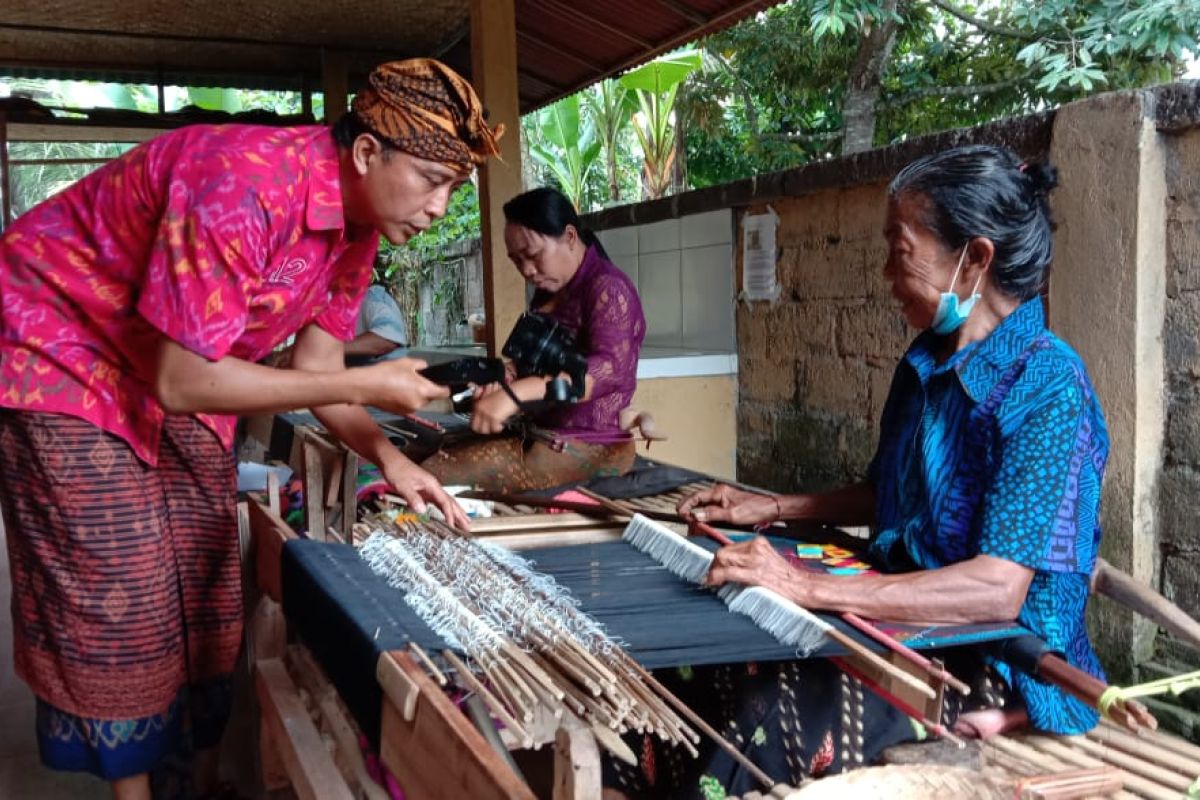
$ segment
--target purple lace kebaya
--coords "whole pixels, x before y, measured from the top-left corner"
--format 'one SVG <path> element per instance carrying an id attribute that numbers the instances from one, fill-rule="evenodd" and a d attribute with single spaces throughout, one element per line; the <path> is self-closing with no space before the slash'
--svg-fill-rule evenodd
<path id="1" fill-rule="evenodd" d="M 538 416 L 537 425 L 553 430 L 564 437 L 594 443 L 610 443 L 629 439 L 631 435 L 619 428 L 618 413 L 629 405 L 635 390 L 638 360 L 647 327 L 635 285 L 627 276 L 599 253 L 595 247 L 589 247 L 578 270 L 569 282 L 555 294 L 536 293 L 531 304 L 532 310 L 542 313 L 575 333 L 580 352 L 587 357 L 589 375 L 594 382 L 590 400 L 551 409 Z"/>

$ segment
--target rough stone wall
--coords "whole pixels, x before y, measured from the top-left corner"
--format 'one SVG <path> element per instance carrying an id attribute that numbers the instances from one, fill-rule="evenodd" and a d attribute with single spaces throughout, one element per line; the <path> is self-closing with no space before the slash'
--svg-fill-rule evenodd
<path id="1" fill-rule="evenodd" d="M 1200 127 L 1167 137 L 1167 304 L 1164 337 L 1167 375 L 1167 412 L 1166 449 L 1160 494 L 1160 527 L 1163 551 L 1163 593 L 1194 617 L 1200 617 Z"/>
<path id="2" fill-rule="evenodd" d="M 772 204 L 781 219 L 776 240 L 781 253 L 777 267 L 782 291 L 779 302 L 739 303 L 737 316 L 739 350 L 738 477 L 745 482 L 780 490 L 821 489 L 862 477 L 875 449 L 878 421 L 896 363 L 911 338 L 881 275 L 886 251 L 882 232 L 886 207 L 884 182 L 851 188 L 829 189 Z"/>

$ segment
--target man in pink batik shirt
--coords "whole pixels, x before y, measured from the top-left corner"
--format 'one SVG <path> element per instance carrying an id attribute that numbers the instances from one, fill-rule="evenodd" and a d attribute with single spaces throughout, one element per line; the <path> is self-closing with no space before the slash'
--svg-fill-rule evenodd
<path id="1" fill-rule="evenodd" d="M 338 125 L 297 127 L 197 126 L 166 133 L 118 158 L 16 220 L 0 240 L 0 491 L 12 574 L 15 669 L 37 695 L 39 751 L 50 768 L 89 771 L 111 782 L 117 800 L 149 797 L 165 758 L 198 755 L 195 793 L 212 792 L 213 752 L 228 714 L 231 676 L 242 633 L 232 441 L 236 414 L 310 408 L 330 432 L 380 467 L 385 478 L 419 512 L 432 502 L 457 526 L 468 521 L 434 478 L 396 451 L 361 405 L 408 412 L 447 392 L 416 374 L 423 362 L 401 359 L 347 371 L 342 343 L 351 339 L 380 236 L 401 244 L 444 214 L 450 195 L 497 146 L 476 95 L 463 79 L 436 61 L 414 60 L 381 65 Z M 295 333 L 291 369 L 275 369 L 255 363 Z"/>

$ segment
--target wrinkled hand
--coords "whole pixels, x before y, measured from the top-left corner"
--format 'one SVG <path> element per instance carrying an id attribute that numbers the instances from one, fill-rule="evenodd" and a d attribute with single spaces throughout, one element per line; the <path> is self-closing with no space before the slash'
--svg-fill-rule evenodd
<path id="1" fill-rule="evenodd" d="M 500 433 L 504 430 L 505 422 L 520 410 L 506 392 L 498 391 L 476 399 L 472 410 L 471 429 L 476 433 L 488 435 Z"/>
<path id="2" fill-rule="evenodd" d="M 798 582 L 803 580 L 803 574 L 791 566 L 764 537 L 757 537 L 751 540 L 737 543 L 723 547 L 716 552 L 705 581 L 708 586 L 719 586 L 729 582 L 768 588 L 785 597 L 792 597 Z"/>
<path id="3" fill-rule="evenodd" d="M 396 493 L 403 498 L 412 510 L 419 514 L 427 512 L 427 504 L 431 503 L 438 508 L 451 526 L 461 530 L 469 530 L 470 524 L 469 517 L 452 497 L 446 493 L 442 486 L 434 477 L 414 463 L 402 456 L 396 460 L 384 466 L 381 471 L 384 477 Z"/>
<path id="4" fill-rule="evenodd" d="M 367 382 L 367 389 L 364 404 L 371 405 L 387 411 L 402 413 L 410 413 L 427 405 L 431 400 L 449 396 L 449 388 L 437 385 L 417 373 L 428 364 L 420 359 L 400 358 L 357 369 Z"/>
<path id="5" fill-rule="evenodd" d="M 776 501 L 769 496 L 737 489 L 726 484 L 719 484 L 711 488 L 695 493 L 678 504 L 677 511 L 682 516 L 690 516 L 702 522 L 717 522 L 722 521 L 740 525 L 749 525 L 777 520 L 778 510 Z"/>

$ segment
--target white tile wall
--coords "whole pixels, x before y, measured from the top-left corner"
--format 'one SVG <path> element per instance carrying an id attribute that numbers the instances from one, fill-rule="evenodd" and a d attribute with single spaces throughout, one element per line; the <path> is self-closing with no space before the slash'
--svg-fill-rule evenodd
<path id="1" fill-rule="evenodd" d="M 681 247 L 685 249 L 733 242 L 733 225 L 731 210 L 718 210 L 682 217 L 680 223 Z"/>
<path id="2" fill-rule="evenodd" d="M 734 236 L 732 210 L 719 210 L 637 226 L 629 226 L 600 231 L 598 235 L 613 263 L 628 275 L 638 287 L 647 320 L 646 346 L 725 352 L 735 352 L 733 256 Z"/>
<path id="3" fill-rule="evenodd" d="M 639 256 L 639 279 L 638 288 L 647 321 L 647 331 L 644 344 L 651 347 L 682 347 L 682 305 L 680 271 L 680 253 L 677 249 L 669 252 L 644 253 Z"/>
<path id="4" fill-rule="evenodd" d="M 732 244 L 725 243 L 702 247 L 688 248 L 681 251 L 681 325 L 681 342 L 685 348 L 707 350 L 733 350 L 735 341 L 733 261 Z"/>
<path id="5" fill-rule="evenodd" d="M 600 231 L 597 235 L 608 254 L 613 258 L 615 264 L 618 257 L 638 254 L 638 229 L 635 225 L 625 227 Z"/>
<path id="6" fill-rule="evenodd" d="M 636 287 L 639 283 L 639 257 L 636 253 L 628 255 L 617 255 L 609 251 L 610 260 L 632 280 Z"/>
<path id="7" fill-rule="evenodd" d="M 670 219 L 638 226 L 639 254 L 678 250 L 680 246 L 680 223 L 678 219 Z"/>

